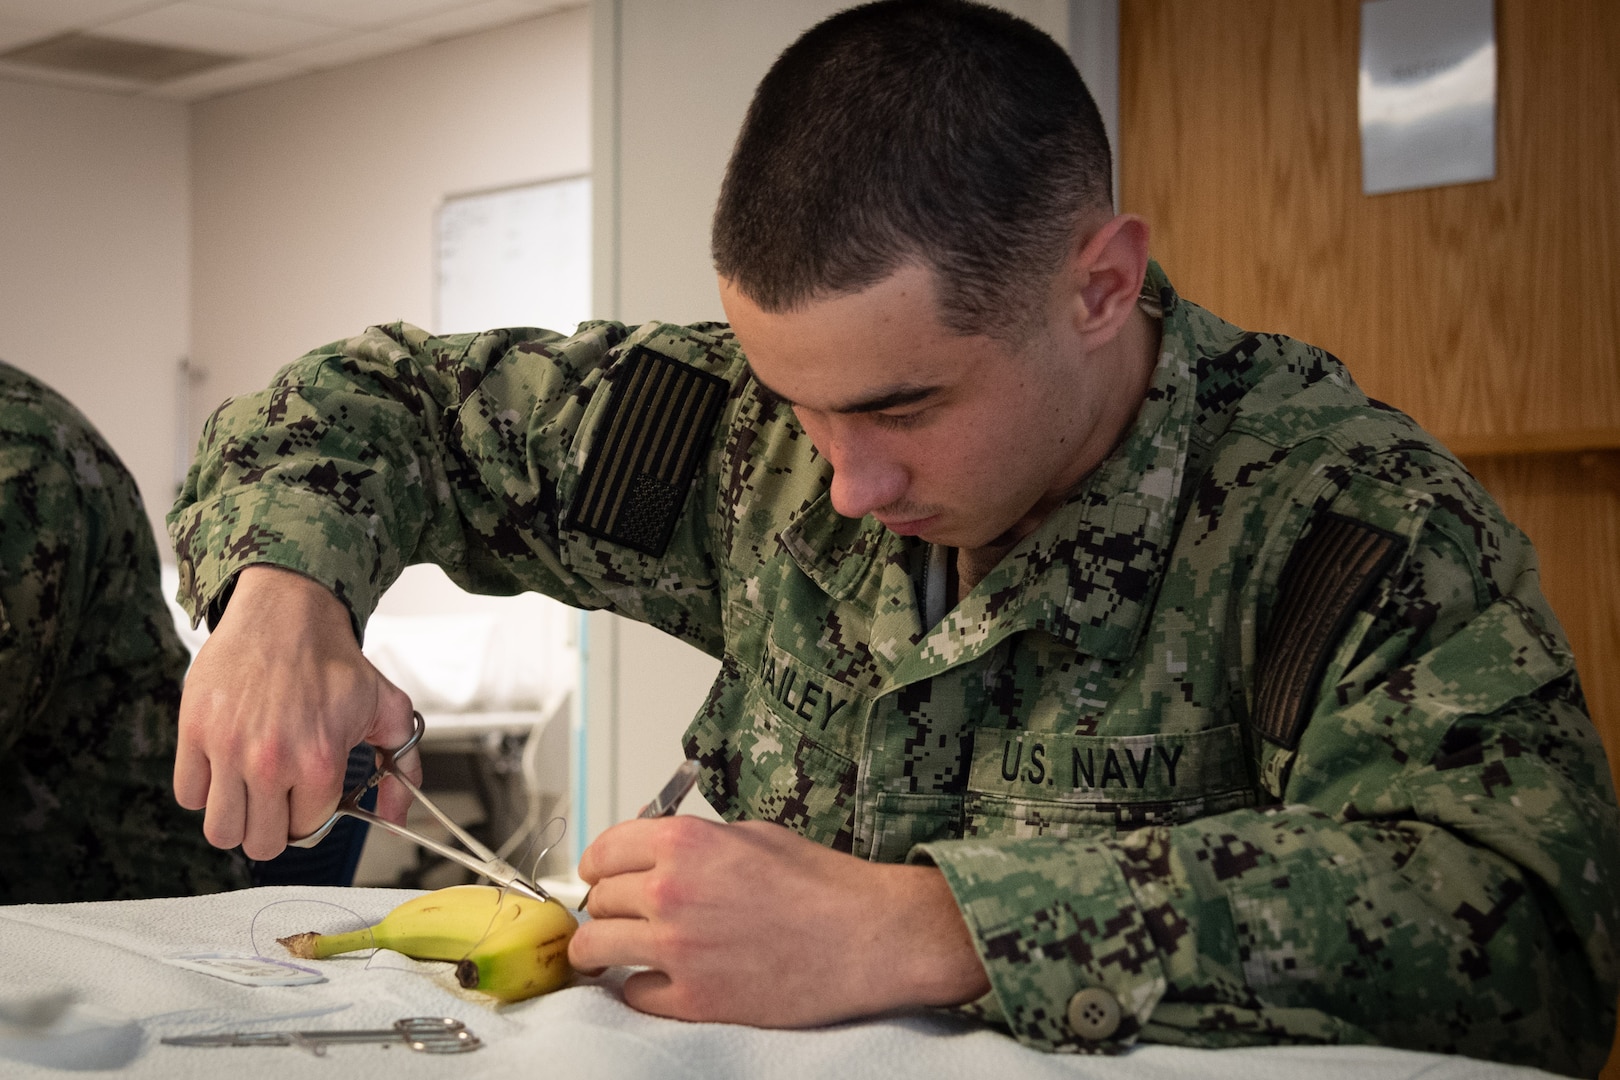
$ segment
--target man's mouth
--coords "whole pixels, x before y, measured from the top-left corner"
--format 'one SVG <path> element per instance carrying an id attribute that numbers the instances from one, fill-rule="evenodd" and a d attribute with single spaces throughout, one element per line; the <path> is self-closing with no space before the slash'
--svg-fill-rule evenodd
<path id="1" fill-rule="evenodd" d="M 912 536 L 917 535 L 938 521 L 940 515 L 936 514 L 918 518 L 893 520 L 881 518 L 877 519 L 890 531 L 900 535 Z"/>

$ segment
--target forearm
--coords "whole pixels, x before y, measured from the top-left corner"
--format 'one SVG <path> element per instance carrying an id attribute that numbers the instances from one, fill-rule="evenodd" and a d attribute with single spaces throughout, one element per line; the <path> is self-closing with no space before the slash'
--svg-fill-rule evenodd
<path id="1" fill-rule="evenodd" d="M 1538 611 L 1533 577 L 1524 576 L 1517 592 L 1448 627 L 1444 638 L 1382 633 L 1344 644 L 1277 790 L 1283 804 L 1090 840 L 1009 839 L 944 842 L 919 849 L 944 869 L 990 974 L 995 1008 L 1024 1041 L 1054 1049 L 1107 1049 L 1139 1038 L 1213 1046 L 1282 1041 L 1371 1041 L 1588 1071 L 1607 1051 L 1617 977 L 1609 928 L 1620 922 L 1620 824 L 1601 747 L 1585 715 L 1568 657 Z M 1104 989 L 1120 1006 L 1118 1028 L 1099 1040 L 1071 1024 L 1065 1005 L 1088 987 Z M 1397 611 L 1390 626 L 1411 623 Z"/>
<path id="2" fill-rule="evenodd" d="M 469 592 L 539 592 L 583 608 L 609 608 L 649 622 L 711 651 L 718 646 L 709 519 L 719 513 L 712 467 L 721 455 L 699 439 L 701 466 L 666 551 L 656 556 L 603 541 L 567 522 L 586 456 L 610 419 L 627 330 L 616 324 L 593 324 L 567 340 L 542 331 L 514 330 L 437 340 L 407 325 L 379 328 L 310 354 L 286 368 L 266 391 L 226 402 L 208 422 L 196 463 L 168 520 L 180 570 L 182 599 L 197 616 L 218 614 L 219 600 L 244 565 L 277 565 L 317 580 L 349 607 L 359 634 L 382 591 L 411 562 L 434 562 Z M 629 342 L 649 341 L 683 363 L 731 376 L 744 369 L 733 351 L 675 328 L 639 329 Z"/>
<path id="3" fill-rule="evenodd" d="M 207 423 L 197 457 L 169 519 L 181 577 L 181 598 L 197 618 L 231 584 L 242 567 L 259 564 L 280 566 L 320 582 L 352 610 L 359 630 L 381 592 L 414 553 L 436 507 L 449 490 L 442 448 L 441 417 L 456 401 L 453 382 L 436 376 L 426 338 L 406 328 L 395 328 L 397 339 L 378 329 L 312 353 L 285 368 L 267 390 L 223 403 Z M 417 372 L 419 377 L 400 378 L 398 372 Z"/>
<path id="4" fill-rule="evenodd" d="M 995 989 L 979 1009 L 1031 1044 L 1049 1049 L 1109 1050 L 1139 1039 L 1211 1046 L 1288 1041 L 1370 1041 L 1583 1071 L 1594 1069 L 1608 1050 L 1617 982 L 1610 928 L 1620 921 L 1620 817 L 1607 786 L 1604 763 L 1571 675 L 1488 715 L 1460 719 L 1423 744 L 1412 738 L 1379 769 L 1357 759 L 1342 730 L 1319 720 L 1301 747 L 1302 766 L 1289 797 L 1311 800 L 1090 840 L 1002 838 L 939 842 L 913 852 L 943 868 Z M 1089 986 L 1103 989 L 1120 1005 L 1120 1023 L 1104 1038 L 1088 1038 L 1070 1024 L 1066 1005 Z M 1354 764 L 1359 783 L 1321 784 L 1333 761 Z"/>
<path id="5" fill-rule="evenodd" d="M 946 842 L 925 849 L 946 871 L 995 990 L 985 1005 L 1023 1041 L 1048 1050 L 1114 1051 L 1139 1039 L 1204 1046 L 1292 1042 L 1379 1042 L 1513 1060 L 1578 1062 L 1605 1053 L 1613 985 L 1598 978 L 1541 883 L 1498 855 L 1480 850 L 1431 825 L 1341 824 L 1301 807 L 1265 812 L 1243 811 L 1194 826 L 1146 830 L 1096 845 L 1056 840 Z M 1114 1031 L 1075 1028 L 1069 1006 L 1087 988 L 1100 988 L 1118 1004 L 1120 1019 Z"/>

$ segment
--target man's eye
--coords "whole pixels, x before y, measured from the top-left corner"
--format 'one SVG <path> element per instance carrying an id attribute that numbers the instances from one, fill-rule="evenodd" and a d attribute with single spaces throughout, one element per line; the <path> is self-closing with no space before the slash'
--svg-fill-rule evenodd
<path id="1" fill-rule="evenodd" d="M 928 411 L 924 409 L 904 414 L 897 414 L 881 412 L 872 414 L 875 421 L 882 427 L 893 430 L 901 430 L 916 426 Z"/>

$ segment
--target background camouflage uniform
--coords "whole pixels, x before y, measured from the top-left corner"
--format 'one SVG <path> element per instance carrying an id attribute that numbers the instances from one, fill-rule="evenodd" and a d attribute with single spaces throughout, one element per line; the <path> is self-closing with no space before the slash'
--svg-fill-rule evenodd
<path id="1" fill-rule="evenodd" d="M 154 897 L 216 891 L 246 882 L 235 856 L 211 848 L 201 836 L 201 814 L 183 811 L 174 801 L 171 786 L 179 693 L 188 660 L 161 594 L 156 546 L 134 480 L 85 418 L 59 395 L 12 367 L 0 363 L 0 823 L 0 904 Z"/>
<path id="2" fill-rule="evenodd" d="M 1402 414 L 1367 401 L 1332 356 L 1282 337 L 1246 333 L 1177 298 L 1153 266 L 1145 305 L 1164 321 L 1160 362 L 1133 430 L 1082 487 L 932 628 L 916 602 L 928 545 L 832 512 L 826 467 L 789 411 L 760 392 L 727 327 L 587 324 L 571 339 L 523 329 L 437 339 L 404 325 L 376 329 L 304 357 L 264 392 L 220 407 L 171 522 L 187 602 L 202 613 L 246 564 L 275 562 L 323 581 L 351 608 L 358 629 L 406 562 L 433 560 L 469 589 L 543 592 L 647 621 L 721 658 L 722 672 L 686 736 L 709 800 L 726 817 L 772 820 L 861 858 L 931 860 L 945 871 L 994 987 L 972 1010 L 1041 1049 L 1112 1051 L 1140 1039 L 1204 1046 L 1286 1042 L 1379 1042 L 1595 1074 L 1606 1056 L 1613 1019 L 1620 828 L 1604 753 L 1586 714 L 1566 641 L 1540 594 L 1533 550 L 1453 457 Z M 1334 526 L 1376 538 L 1390 556 L 1334 631 L 1300 656 L 1316 664 L 1290 724 L 1279 724 L 1258 696 L 1267 657 L 1298 643 L 1282 632 L 1290 556 Z M 704 435 L 689 484 L 680 464 L 694 429 Z M 1088 1021 L 1100 1001 L 1119 1018 Z"/>

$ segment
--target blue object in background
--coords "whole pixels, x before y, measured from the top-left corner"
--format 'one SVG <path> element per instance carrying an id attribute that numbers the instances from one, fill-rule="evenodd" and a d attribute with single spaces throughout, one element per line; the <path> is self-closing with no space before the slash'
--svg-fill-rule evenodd
<path id="1" fill-rule="evenodd" d="M 348 886 L 352 884 L 369 828 L 368 822 L 346 816 L 338 821 L 329 834 L 313 848 L 289 847 L 272 860 L 248 862 L 253 886 L 280 885 L 323 885 Z M 366 780 L 375 769 L 375 752 L 370 745 L 363 744 L 352 749 L 348 758 L 343 788 L 346 792 Z M 361 799 L 360 805 L 367 810 L 375 810 L 377 790 L 373 787 Z"/>

